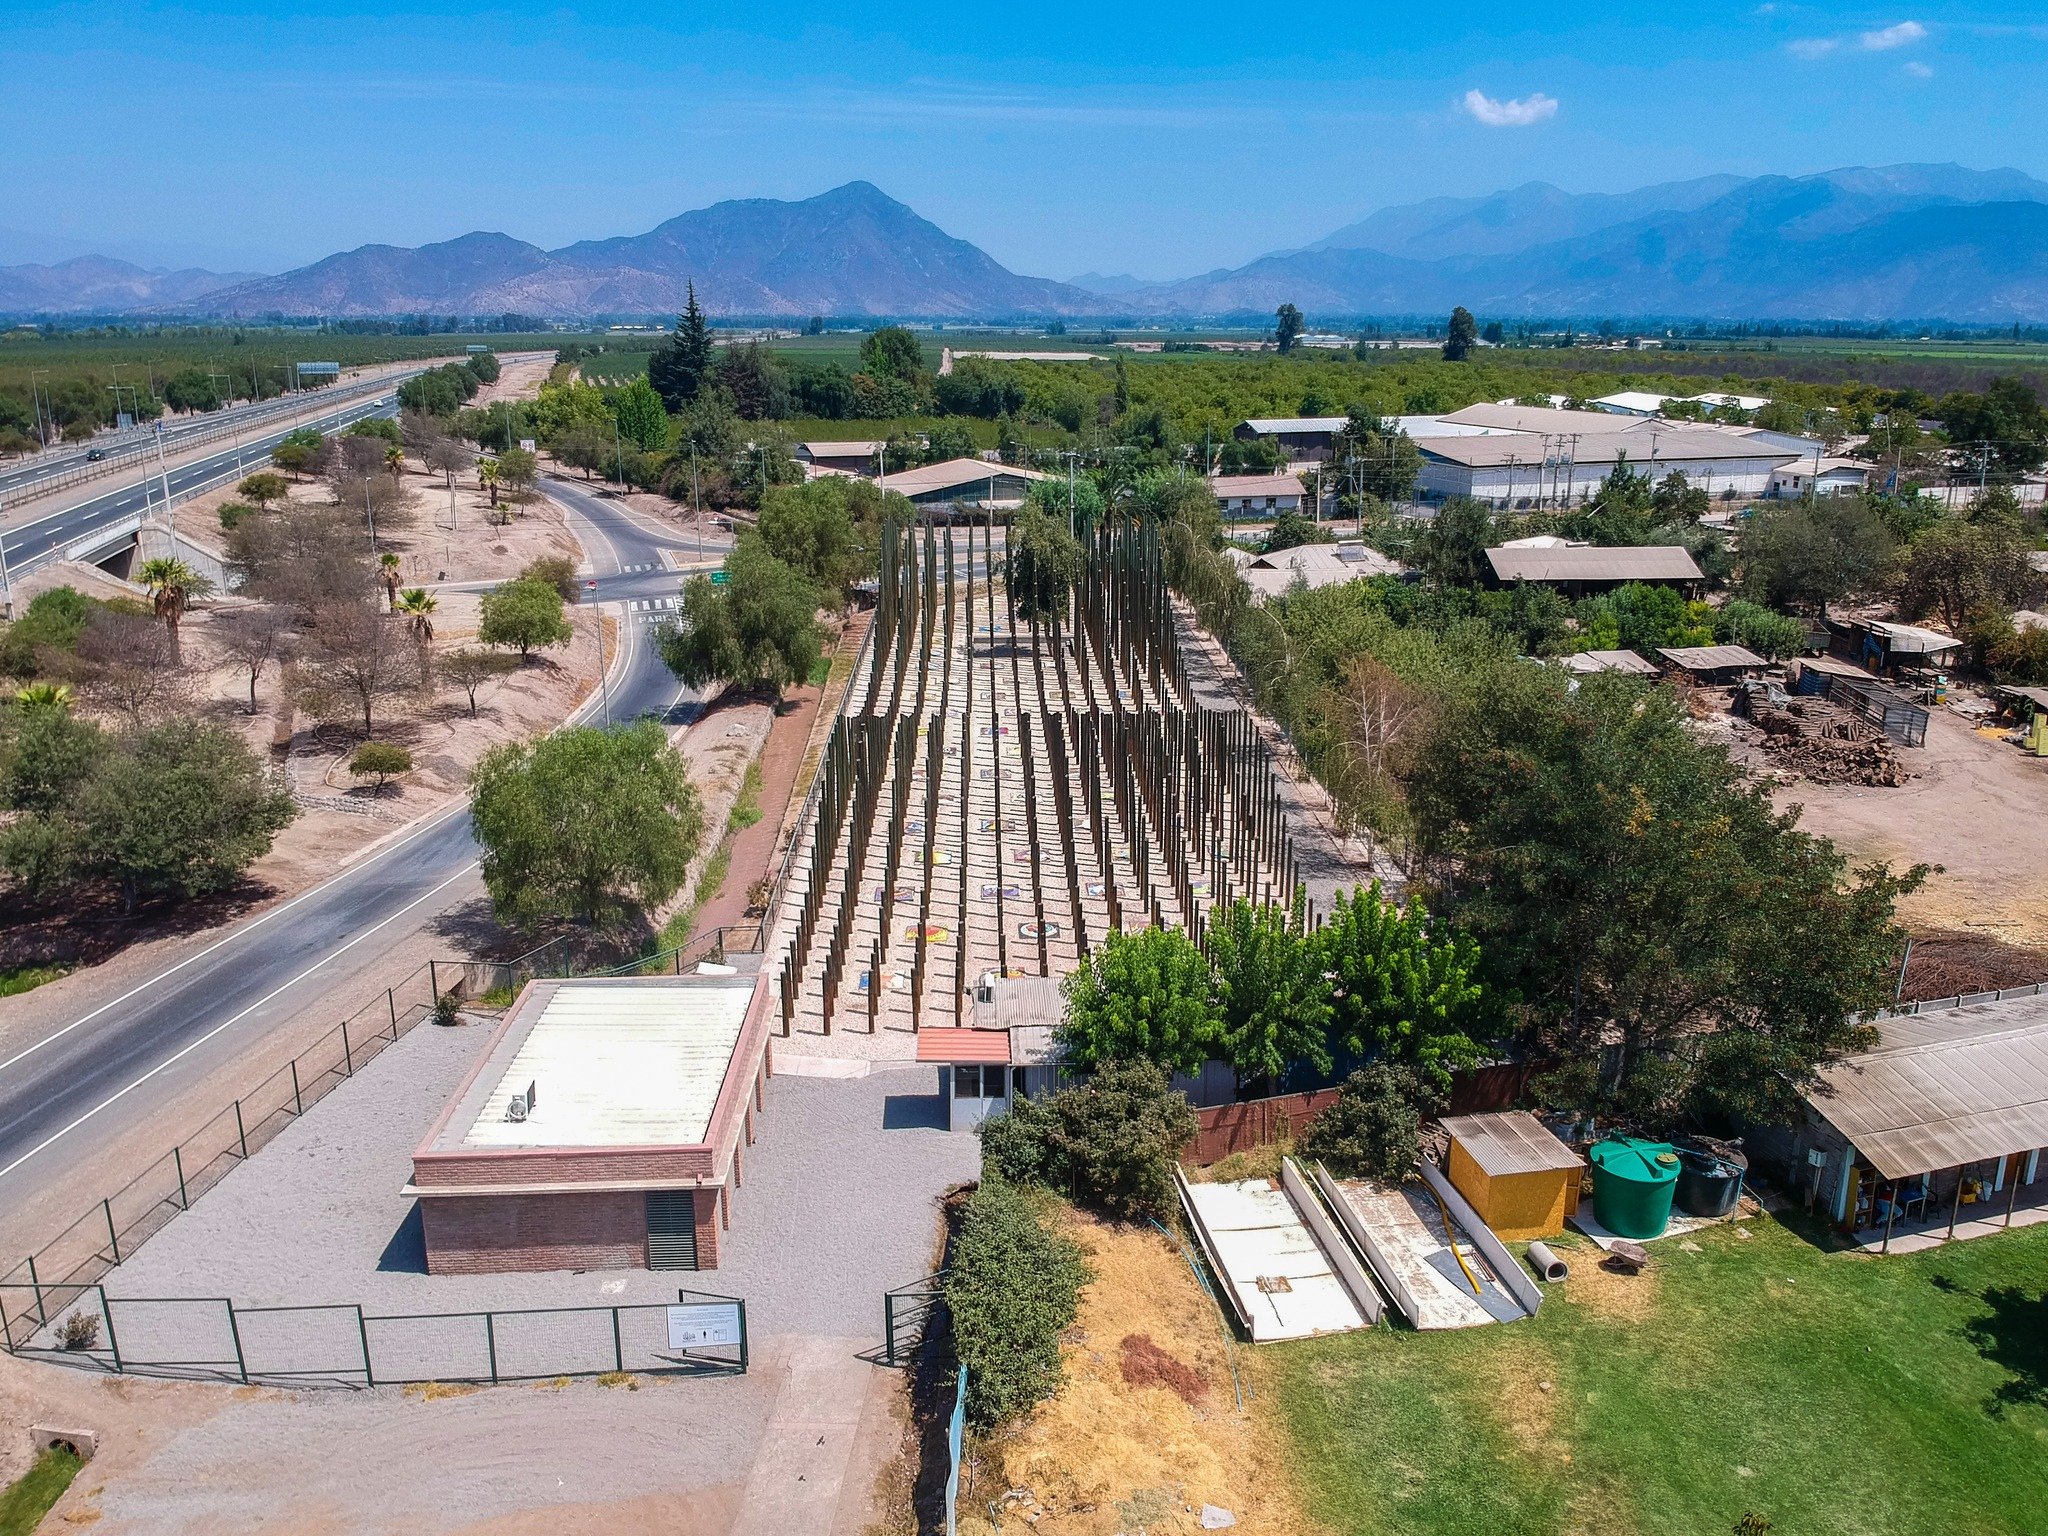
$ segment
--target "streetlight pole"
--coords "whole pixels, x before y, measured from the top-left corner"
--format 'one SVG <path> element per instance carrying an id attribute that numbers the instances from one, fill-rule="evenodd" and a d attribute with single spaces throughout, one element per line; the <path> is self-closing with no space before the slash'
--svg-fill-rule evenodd
<path id="1" fill-rule="evenodd" d="M 4 520 L 4 498 L 0 498 L 0 614 L 12 620 L 12 606 L 11 580 L 6 558 Z"/>
<path id="2" fill-rule="evenodd" d="M 236 470 L 239 477 L 243 469 L 242 446 L 239 429 L 239 420 L 233 411 L 231 393 L 225 404 L 230 420 L 234 435 L 236 455 Z M 216 380 L 228 384 L 232 390 L 232 377 L 224 374 L 208 374 L 209 380 Z"/>
<path id="3" fill-rule="evenodd" d="M 370 485 L 371 477 L 366 473 L 362 478 L 365 492 L 366 516 L 373 554 L 377 552 L 378 547 L 374 521 L 374 514 L 371 497 Z"/>
<path id="4" fill-rule="evenodd" d="M 175 553 L 176 531 L 176 516 L 170 488 L 163 444 L 163 426 L 160 420 L 154 424 L 154 436 L 171 537 Z"/>
<path id="5" fill-rule="evenodd" d="M 702 541 L 703 529 L 697 446 L 693 441 L 691 445 L 693 518 L 696 533 L 697 557 L 700 564 L 703 556 Z"/>

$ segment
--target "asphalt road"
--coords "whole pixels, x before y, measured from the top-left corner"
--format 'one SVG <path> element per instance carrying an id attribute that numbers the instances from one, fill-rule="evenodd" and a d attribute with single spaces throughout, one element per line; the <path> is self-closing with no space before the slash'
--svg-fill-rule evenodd
<path id="1" fill-rule="evenodd" d="M 0 471 L 0 497 L 18 501 L 40 495 L 36 483 L 84 466 L 91 452 L 129 457 L 141 449 L 153 465 L 155 454 L 152 428 L 144 425 L 125 432 L 100 433 L 89 441 L 45 453 Z M 181 440 L 240 421 L 245 432 L 254 432 L 309 405 L 318 406 L 318 391 L 310 396 L 283 397 L 165 421 L 164 440 L 166 452 L 179 452 Z M 375 393 L 386 393 L 421 369 L 382 378 Z M 344 390 L 356 387 L 351 384 L 340 386 Z"/>
<path id="2" fill-rule="evenodd" d="M 25 1198 L 34 1188 L 233 1060 L 279 1026 L 313 1008 L 344 978 L 375 969 L 376 956 L 414 934 L 430 917 L 472 894 L 476 853 L 465 805 L 442 812 L 318 887 L 229 929 L 211 944 L 0 1061 L 0 1201 Z M 569 484 L 548 486 L 577 521 L 598 588 L 584 602 L 645 603 L 675 595 L 683 578 L 661 564 L 665 547 L 690 557 L 695 539 Z M 620 625 L 623 654 L 614 661 L 606 688 L 583 708 L 582 720 L 624 720 L 646 713 L 680 725 L 702 705 L 696 692 L 680 687 L 655 654 L 644 620 Z"/>
<path id="3" fill-rule="evenodd" d="M 101 527 L 163 503 L 163 480 L 152 452 L 145 472 L 134 467 L 121 474 L 121 486 L 1 531 L 0 545 L 11 573 L 19 574 L 55 556 L 61 547 Z M 268 466 L 269 451 L 291 431 L 307 425 L 331 433 L 366 417 L 397 415 L 396 396 L 380 393 L 297 423 L 288 422 L 245 438 L 239 450 L 233 445 L 167 470 L 172 496 L 205 489 Z"/>

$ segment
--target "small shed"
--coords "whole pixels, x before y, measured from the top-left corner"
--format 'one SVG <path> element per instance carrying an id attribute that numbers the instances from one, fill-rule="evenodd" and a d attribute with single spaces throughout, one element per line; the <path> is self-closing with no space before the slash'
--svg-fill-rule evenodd
<path id="1" fill-rule="evenodd" d="M 1658 652 L 1673 670 L 1687 674 L 1694 682 L 1704 684 L 1726 684 L 1757 675 L 1769 665 L 1765 659 L 1738 645 L 1721 644 L 1697 647 L 1661 647 Z"/>
<path id="2" fill-rule="evenodd" d="M 970 1130 L 1008 1107 L 1010 1095 L 1011 1033 L 1003 1028 L 926 1027 L 918 1035 L 916 1060 L 941 1065 L 940 1087 L 948 1130 Z"/>
<path id="3" fill-rule="evenodd" d="M 1582 675 L 1607 671 L 1612 671 L 1653 678 L 1659 675 L 1657 667 L 1630 649 L 1596 650 L 1572 653 L 1559 658 L 1558 664 L 1565 670 Z"/>
<path id="4" fill-rule="evenodd" d="M 1566 1217 L 1576 1210 L 1584 1160 L 1526 1111 L 1443 1117 L 1441 1124 L 1451 1138 L 1446 1170 L 1452 1183 L 1496 1235 L 1505 1240 L 1532 1240 L 1562 1233 Z"/>

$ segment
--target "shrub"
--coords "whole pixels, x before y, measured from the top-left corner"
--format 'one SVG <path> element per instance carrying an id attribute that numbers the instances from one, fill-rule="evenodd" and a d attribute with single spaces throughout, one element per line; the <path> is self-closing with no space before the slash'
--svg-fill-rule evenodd
<path id="1" fill-rule="evenodd" d="M 95 1349 L 99 1343 L 100 1319 L 95 1315 L 81 1311 L 70 1314 L 58 1327 L 58 1341 L 64 1349 L 72 1351 L 83 1351 Z"/>
<path id="2" fill-rule="evenodd" d="M 1174 1198 L 1173 1170 L 1176 1159 L 1196 1134 L 1198 1119 L 1184 1097 L 1172 1089 L 1166 1072 L 1149 1061 L 1105 1062 L 1088 1083 L 1059 1091 L 1044 1100 L 1018 1100 L 1007 1114 L 982 1123 L 984 1159 L 1006 1180 L 1041 1183 L 1118 1217 L 1136 1217 L 1170 1209 Z"/>
<path id="3" fill-rule="evenodd" d="M 1321 1111 L 1310 1124 L 1303 1141 L 1304 1153 L 1321 1161 L 1341 1177 L 1362 1176 L 1397 1181 L 1408 1175 L 1419 1155 L 1420 1104 L 1426 1101 L 1426 1090 L 1412 1071 L 1377 1063 L 1351 1075 L 1342 1086 L 1338 1100 Z"/>
<path id="4" fill-rule="evenodd" d="M 376 777 L 375 792 L 380 793 L 391 776 L 409 771 L 413 765 L 412 755 L 406 748 L 389 743 L 370 741 L 359 746 L 351 757 L 348 766 L 350 773 L 357 777 Z"/>
<path id="5" fill-rule="evenodd" d="M 72 652 L 97 604 L 74 588 L 65 585 L 38 594 L 22 609 L 20 618 L 0 632 L 0 671 L 21 678 L 33 677 L 39 669 L 38 652 L 43 649 Z"/>
<path id="6" fill-rule="evenodd" d="M 248 518 L 257 515 L 258 509 L 245 502 L 230 501 L 222 504 L 218 510 L 220 525 L 224 531 L 232 531 Z"/>
<path id="7" fill-rule="evenodd" d="M 556 590 L 567 604 L 578 600 L 578 587 L 574 562 L 565 556 L 545 556 L 534 559 L 520 572 L 519 580 L 537 582 L 550 586 Z"/>
<path id="8" fill-rule="evenodd" d="M 968 1374 L 967 1411 L 975 1425 L 996 1427 L 1056 1393 L 1064 1380 L 1059 1337 L 1077 1316 L 1080 1289 L 1091 1277 L 1077 1245 L 1053 1229 L 1045 1203 L 997 1177 L 987 1177 L 968 1200 L 943 1286 L 960 1364 Z"/>

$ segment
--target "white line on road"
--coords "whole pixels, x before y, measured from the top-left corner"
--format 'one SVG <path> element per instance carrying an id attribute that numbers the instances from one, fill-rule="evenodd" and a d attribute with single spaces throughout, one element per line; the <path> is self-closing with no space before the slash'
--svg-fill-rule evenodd
<path id="1" fill-rule="evenodd" d="M 473 865 L 467 866 L 409 904 L 347 942 L 265 996 L 195 1040 L 62 1128 L 0 1170 L 0 1180 L 80 1126 L 251 1013 L 262 1007 L 383 927 L 403 916 L 471 872 Z"/>
<path id="2" fill-rule="evenodd" d="M 311 888 L 155 975 L 127 992 L 103 1004 L 24 1049 L 0 1064 L 2 1074 L 29 1056 L 107 1011 L 142 993 L 158 987 L 169 977 L 185 967 L 232 943 L 310 898 L 329 892 L 336 882 L 328 881 Z M 455 813 L 468 811 L 465 801 L 448 808 L 423 822 L 385 851 L 387 855 L 430 830 Z"/>

